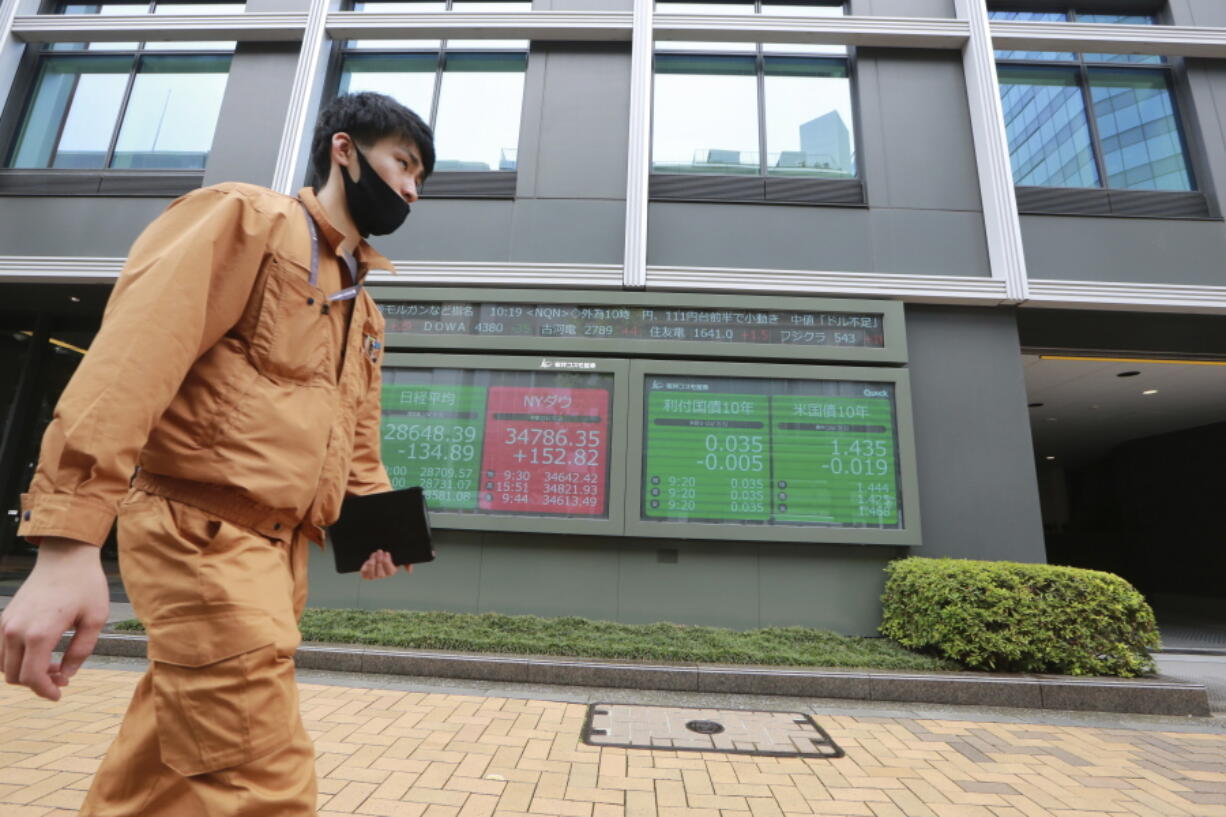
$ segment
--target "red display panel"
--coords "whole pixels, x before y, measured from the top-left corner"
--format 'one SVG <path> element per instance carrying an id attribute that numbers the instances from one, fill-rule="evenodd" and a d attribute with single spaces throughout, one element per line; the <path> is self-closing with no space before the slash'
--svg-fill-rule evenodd
<path id="1" fill-rule="evenodd" d="M 495 512 L 560 513 L 579 515 L 604 515 L 607 501 L 606 479 L 609 424 L 609 391 L 602 389 L 586 388 L 491 386 L 488 391 L 482 463 L 482 486 L 479 508 Z"/>

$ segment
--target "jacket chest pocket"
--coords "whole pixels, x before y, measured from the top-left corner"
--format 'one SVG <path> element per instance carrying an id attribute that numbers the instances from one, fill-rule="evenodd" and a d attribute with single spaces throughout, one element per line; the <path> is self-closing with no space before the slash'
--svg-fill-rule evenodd
<path id="1" fill-rule="evenodd" d="M 325 302 L 323 292 L 308 283 L 308 272 L 273 258 L 271 262 L 252 346 L 261 371 L 273 377 L 305 382 L 325 375 L 328 360 L 329 324 L 322 307 Z"/>

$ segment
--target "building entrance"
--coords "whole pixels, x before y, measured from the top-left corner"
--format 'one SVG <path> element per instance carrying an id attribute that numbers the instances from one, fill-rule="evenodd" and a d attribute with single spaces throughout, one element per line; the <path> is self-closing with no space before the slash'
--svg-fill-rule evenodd
<path id="1" fill-rule="evenodd" d="M 37 460 L 43 432 L 51 420 L 55 405 L 90 343 L 100 321 L 110 286 L 13 284 L 6 287 L 9 297 L 0 314 L 0 494 L 2 513 L 0 524 L 0 595 L 12 595 L 33 565 L 35 549 L 16 535 L 20 495 L 28 488 Z M 114 543 L 103 551 L 113 569 Z"/>
<path id="2" fill-rule="evenodd" d="M 1166 647 L 1226 647 L 1226 593 L 1220 578 L 1226 574 L 1226 548 L 1221 547 L 1226 476 L 1221 453 L 1226 449 L 1226 358 L 1199 355 L 1195 359 L 1122 353 L 1047 350 L 1023 354 L 1048 562 L 1115 572 L 1135 585 L 1155 607 Z"/>

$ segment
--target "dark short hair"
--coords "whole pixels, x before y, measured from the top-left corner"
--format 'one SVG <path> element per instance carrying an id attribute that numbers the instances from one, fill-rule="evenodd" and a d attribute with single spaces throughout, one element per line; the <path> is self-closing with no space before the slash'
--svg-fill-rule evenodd
<path id="1" fill-rule="evenodd" d="M 331 137 L 338 132 L 348 133 L 355 142 L 367 147 L 386 137 L 397 136 L 415 144 L 421 155 L 423 166 L 423 178 L 429 177 L 434 168 L 435 156 L 432 132 L 428 124 L 415 113 L 389 96 L 373 92 L 361 92 L 338 96 L 319 113 L 313 136 L 311 150 L 312 163 L 319 185 L 328 179 L 331 167 Z"/>

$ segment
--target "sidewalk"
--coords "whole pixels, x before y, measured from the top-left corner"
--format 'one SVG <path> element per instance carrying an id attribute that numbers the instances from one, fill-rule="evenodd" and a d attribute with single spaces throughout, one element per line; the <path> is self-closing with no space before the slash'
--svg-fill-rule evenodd
<path id="1" fill-rule="evenodd" d="M 658 693 L 302 672 L 302 712 L 317 747 L 321 817 L 488 817 L 754 817 L 815 814 L 851 817 L 1145 817 L 1151 814 L 1226 817 L 1226 721 L 959 708 L 929 709 L 778 697 Z M 50 705 L 15 687 L 0 687 L 0 814 L 11 817 L 73 814 L 114 731 L 145 662 L 103 658 L 77 676 L 64 702 Z M 628 702 L 808 713 L 847 754 L 838 760 L 587 746 L 580 736 L 588 715 L 587 702 Z"/>

